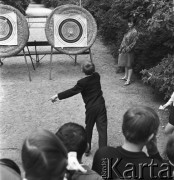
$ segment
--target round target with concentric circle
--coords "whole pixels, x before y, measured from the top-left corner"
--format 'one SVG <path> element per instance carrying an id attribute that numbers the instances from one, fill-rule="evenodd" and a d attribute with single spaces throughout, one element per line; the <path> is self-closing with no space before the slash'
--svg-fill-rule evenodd
<path id="1" fill-rule="evenodd" d="M 28 40 L 29 36 L 29 30 L 27 21 L 25 17 L 20 11 L 13 7 L 8 5 L 0 4 L 0 58 L 3 57 L 9 57 L 18 54 L 25 46 Z"/>
<path id="2" fill-rule="evenodd" d="M 87 45 L 87 23 L 86 19 L 82 16 L 78 14 L 74 15 L 54 15 L 54 46 L 57 47 L 86 47 Z"/>
<path id="3" fill-rule="evenodd" d="M 11 24 L 10 20 L 3 16 L 0 16 L 0 41 L 3 41 L 7 39 L 12 35 L 13 29 L 12 22 Z"/>
<path id="4" fill-rule="evenodd" d="M 74 43 L 78 41 L 82 36 L 83 32 L 83 30 L 82 25 L 75 19 L 69 18 L 64 20 L 60 23 L 58 31 L 59 35 L 62 39 L 64 41 L 68 43 Z"/>
<path id="5" fill-rule="evenodd" d="M 57 50 L 63 53 L 72 55 L 75 54 L 79 54 L 89 49 L 95 41 L 97 33 L 97 25 L 94 18 L 93 17 L 87 10 L 79 6 L 68 4 L 66 5 L 58 6 L 58 7 L 54 9 L 47 19 L 45 29 L 46 36 L 49 43 Z"/>

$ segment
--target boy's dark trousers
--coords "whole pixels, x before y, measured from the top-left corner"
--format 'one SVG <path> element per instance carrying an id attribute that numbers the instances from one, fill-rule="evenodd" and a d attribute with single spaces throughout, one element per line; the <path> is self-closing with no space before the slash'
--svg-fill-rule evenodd
<path id="1" fill-rule="evenodd" d="M 93 130 L 94 124 L 96 123 L 97 130 L 99 135 L 99 148 L 106 146 L 107 146 L 107 116 L 105 104 L 100 104 L 95 106 L 94 106 L 89 109 L 87 109 L 86 114 L 86 122 L 85 120 L 86 126 L 87 140 L 89 144 L 89 151 L 91 148 L 91 142 Z"/>

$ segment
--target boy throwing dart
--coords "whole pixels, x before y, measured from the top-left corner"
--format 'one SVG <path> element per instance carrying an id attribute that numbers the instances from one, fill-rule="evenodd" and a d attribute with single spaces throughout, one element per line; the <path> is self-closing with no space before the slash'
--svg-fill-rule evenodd
<path id="1" fill-rule="evenodd" d="M 100 77 L 99 73 L 95 72 L 95 65 L 92 63 L 88 61 L 89 62 L 85 62 L 82 66 L 82 72 L 87 76 L 77 81 L 77 83 L 73 88 L 66 90 L 51 97 L 51 100 L 53 103 L 59 99 L 60 100 L 68 98 L 75 95 L 79 93 L 81 93 L 83 100 L 85 104 L 86 112 L 86 121 L 85 119 L 87 137 L 88 145 L 89 145 L 85 153 L 86 156 L 89 156 L 91 148 L 91 142 L 94 124 L 96 123 L 97 130 L 99 135 L 99 148 L 106 146 L 107 146 L 107 116 L 105 104 L 105 101 L 103 97 L 103 93 L 101 89 Z"/>

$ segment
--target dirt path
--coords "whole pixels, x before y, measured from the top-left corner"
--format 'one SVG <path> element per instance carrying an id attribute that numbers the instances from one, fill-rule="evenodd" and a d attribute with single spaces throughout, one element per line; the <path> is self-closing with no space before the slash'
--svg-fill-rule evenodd
<path id="1" fill-rule="evenodd" d="M 49 72 L 49 56 L 45 57 L 35 71 L 33 70 L 29 61 L 32 79 L 32 82 L 29 82 L 26 68 L 23 57 L 14 57 L 6 59 L 0 70 L 0 152 L 1 158 L 10 158 L 16 161 L 21 166 L 20 152 L 22 143 L 25 137 L 38 128 L 44 128 L 53 132 L 57 131 L 58 127 L 67 122 L 72 121 L 84 125 L 85 111 L 84 105 L 80 94 L 56 104 L 53 104 L 47 100 L 56 93 L 71 87 L 75 84 L 77 80 L 83 76 L 80 70 L 80 64 L 84 61 L 89 60 L 89 56 L 78 56 L 78 63 L 75 67 L 72 59 L 65 55 L 54 55 L 53 62 L 52 80 L 48 80 Z M 109 145 L 116 146 L 122 142 L 121 129 L 122 116 L 127 109 L 135 105 L 146 105 L 152 107 L 157 110 L 161 103 L 152 93 L 152 89 L 142 84 L 142 81 L 137 80 L 129 86 L 125 87 L 123 86 L 123 82 L 118 79 L 123 75 L 121 74 L 115 74 L 115 68 L 116 66 L 115 61 L 105 46 L 104 46 L 98 38 L 92 48 L 96 69 L 101 75 L 101 82 L 104 95 L 106 101 L 108 116 L 108 125 Z M 161 124 L 158 137 L 159 148 L 161 153 L 164 145 L 165 137 L 161 126 L 167 124 L 166 120 L 167 112 L 158 112 L 161 118 Z M 92 155 L 84 160 L 86 163 L 91 165 L 92 158 L 97 148 L 97 143 L 98 139 L 96 130 L 95 128 L 92 143 Z M 43 34 L 37 32 L 37 38 L 43 38 Z M 30 39 L 36 37 L 34 32 Z"/>

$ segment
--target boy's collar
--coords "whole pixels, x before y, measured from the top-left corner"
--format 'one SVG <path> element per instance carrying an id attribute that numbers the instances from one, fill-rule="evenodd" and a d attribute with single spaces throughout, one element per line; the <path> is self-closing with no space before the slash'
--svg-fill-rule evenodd
<path id="1" fill-rule="evenodd" d="M 96 72 L 94 72 L 90 75 L 86 75 L 85 73 L 85 76 L 88 76 L 86 77 L 91 76 Z"/>
<path id="2" fill-rule="evenodd" d="M 122 147 L 124 149 L 128 151 L 135 152 L 141 152 L 144 146 L 143 144 L 134 144 L 129 142 L 125 139 L 123 144 Z"/>

